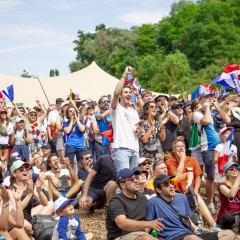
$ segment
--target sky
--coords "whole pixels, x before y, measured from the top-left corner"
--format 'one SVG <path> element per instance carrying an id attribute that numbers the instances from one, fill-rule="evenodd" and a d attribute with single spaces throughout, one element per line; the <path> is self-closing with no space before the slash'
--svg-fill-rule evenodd
<path id="1" fill-rule="evenodd" d="M 19 76 L 23 73 L 23 69 L 34 75 L 38 75 L 42 77 L 48 77 L 50 69 L 59 69 L 60 75 L 69 74 L 69 63 L 75 60 L 76 54 L 73 49 L 76 45 L 72 42 L 77 39 L 77 33 L 79 29 L 85 32 L 94 32 L 95 26 L 103 23 L 107 27 L 126 28 L 147 23 L 156 23 L 169 13 L 171 4 L 178 0 L 64 0 L 0 0 L 0 72 L 10 75 Z"/>

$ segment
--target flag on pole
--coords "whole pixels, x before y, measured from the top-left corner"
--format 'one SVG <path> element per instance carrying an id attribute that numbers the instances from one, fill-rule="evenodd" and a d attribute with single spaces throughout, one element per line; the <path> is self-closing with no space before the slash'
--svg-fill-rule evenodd
<path id="1" fill-rule="evenodd" d="M 228 64 L 223 73 L 212 81 L 211 84 L 219 84 L 226 87 L 234 89 L 236 89 L 236 83 L 238 88 L 239 87 L 240 75 L 240 69 L 238 65 L 236 64 Z M 235 74 L 234 80 L 233 82 L 232 76 L 230 75 Z M 235 80 L 235 84 L 234 82 Z"/>
<path id="2" fill-rule="evenodd" d="M 219 155 L 218 162 L 218 171 L 221 175 L 223 172 L 223 166 L 227 163 L 229 159 L 234 153 L 231 149 L 234 128 L 232 128 L 231 132 L 228 137 Z"/>
<path id="3" fill-rule="evenodd" d="M 2 90 L 1 91 L 1 92 L 5 99 L 5 102 L 10 102 L 14 101 L 14 91 L 13 84 L 9 86 Z"/>

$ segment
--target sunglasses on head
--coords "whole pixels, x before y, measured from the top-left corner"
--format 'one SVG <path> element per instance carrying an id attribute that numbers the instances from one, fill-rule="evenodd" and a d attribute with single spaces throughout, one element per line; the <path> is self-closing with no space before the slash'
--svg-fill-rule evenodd
<path id="1" fill-rule="evenodd" d="M 23 157 L 19 154 L 15 156 L 12 157 L 15 159 L 21 159 Z"/>
<path id="2" fill-rule="evenodd" d="M 87 156 L 89 157 L 85 157 L 85 160 L 93 159 L 93 156 Z"/>
<path id="3" fill-rule="evenodd" d="M 172 187 L 174 184 L 175 183 L 171 180 L 168 181 L 161 184 L 160 183 L 160 187 L 164 186 L 165 187 L 169 187 L 171 183 Z"/>
<path id="4" fill-rule="evenodd" d="M 110 100 L 101 100 L 101 103 L 110 103 Z"/>
<path id="5" fill-rule="evenodd" d="M 17 169 L 19 172 L 24 172 L 26 170 L 27 171 L 31 170 L 31 167 L 21 167 Z"/>
<path id="6" fill-rule="evenodd" d="M 152 161 L 146 161 L 140 164 L 141 165 L 146 166 L 147 165 L 151 165 L 152 163 Z"/>

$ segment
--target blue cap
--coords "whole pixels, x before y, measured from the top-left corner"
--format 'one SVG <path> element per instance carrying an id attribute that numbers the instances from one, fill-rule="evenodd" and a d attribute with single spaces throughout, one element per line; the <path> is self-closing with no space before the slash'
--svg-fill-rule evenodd
<path id="1" fill-rule="evenodd" d="M 231 167 L 234 166 L 239 167 L 240 165 L 234 162 L 230 162 L 226 163 L 223 167 L 223 171 L 226 175 L 227 170 Z"/>
<path id="2" fill-rule="evenodd" d="M 50 145 L 51 144 L 45 143 L 42 145 L 42 148 L 51 148 Z"/>
<path id="3" fill-rule="evenodd" d="M 210 95 L 214 95 L 215 94 L 211 91 L 207 91 L 203 92 L 202 94 L 200 94 L 199 98 L 202 99 L 202 98 Z"/>
<path id="4" fill-rule="evenodd" d="M 184 108 L 191 105 L 192 103 L 191 99 L 190 101 L 185 101 L 183 104 L 183 108 Z"/>
<path id="5" fill-rule="evenodd" d="M 134 172 L 131 170 L 127 168 L 125 168 L 121 170 L 117 173 L 116 178 L 117 183 L 120 183 L 121 180 L 132 176 L 133 174 L 134 176 Z"/>

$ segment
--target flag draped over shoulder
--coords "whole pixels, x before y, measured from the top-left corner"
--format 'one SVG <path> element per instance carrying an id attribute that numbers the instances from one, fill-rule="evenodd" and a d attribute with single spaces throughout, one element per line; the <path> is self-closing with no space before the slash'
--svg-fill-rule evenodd
<path id="1" fill-rule="evenodd" d="M 219 84 L 226 87 L 234 89 L 236 89 L 237 92 L 240 97 L 240 69 L 238 65 L 236 64 L 228 64 L 223 73 L 212 81 L 211 84 Z"/>
<path id="2" fill-rule="evenodd" d="M 220 153 L 219 155 L 218 162 L 218 171 L 221 175 L 223 172 L 223 167 L 228 161 L 228 160 L 234 153 L 231 149 L 233 134 L 234 128 L 232 128 L 231 132 L 228 137 L 226 142 L 224 144 L 223 148 Z"/>
<path id="3" fill-rule="evenodd" d="M 2 96 L 4 96 L 5 100 L 5 102 L 10 102 L 14 101 L 14 91 L 13 84 L 9 86 L 2 90 L 1 91 Z"/>

